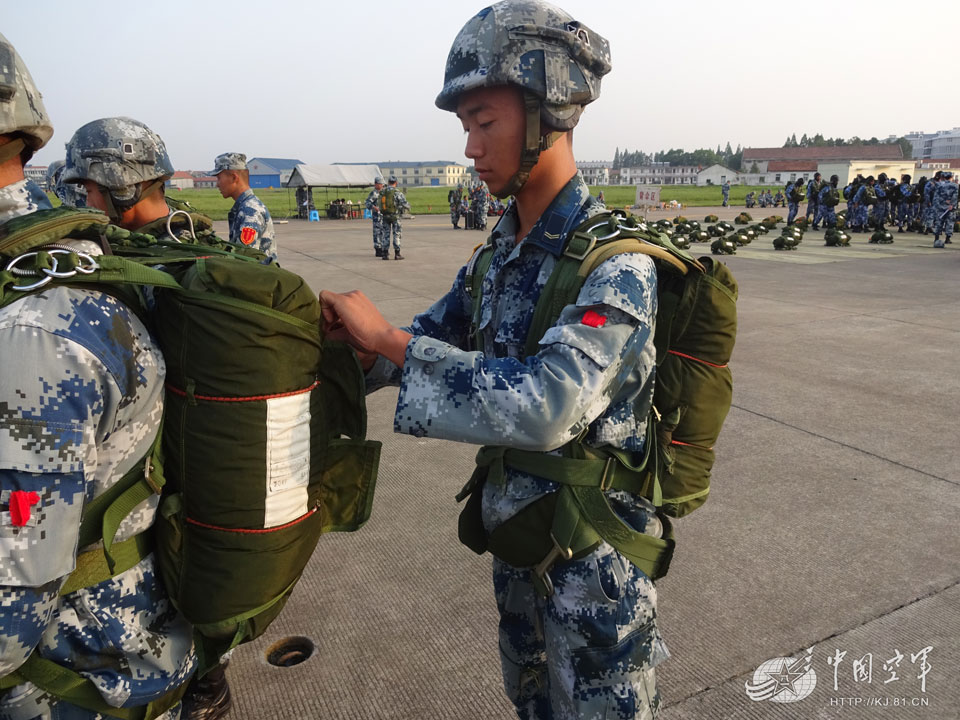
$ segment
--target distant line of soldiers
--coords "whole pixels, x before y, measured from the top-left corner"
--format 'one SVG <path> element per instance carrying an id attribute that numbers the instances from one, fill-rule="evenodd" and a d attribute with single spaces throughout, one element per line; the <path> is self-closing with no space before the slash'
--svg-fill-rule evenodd
<path id="1" fill-rule="evenodd" d="M 771 189 L 763 189 L 758 192 L 754 191 L 747 193 L 746 198 L 746 205 L 747 209 L 759 206 L 760 208 L 785 206 L 786 200 L 783 190 L 778 190 L 774 197 Z"/>

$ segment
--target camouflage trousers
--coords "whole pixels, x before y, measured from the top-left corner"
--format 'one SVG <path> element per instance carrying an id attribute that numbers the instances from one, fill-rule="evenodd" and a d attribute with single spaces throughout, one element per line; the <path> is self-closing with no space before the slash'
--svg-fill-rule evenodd
<path id="1" fill-rule="evenodd" d="M 459 222 L 460 218 L 459 207 L 457 206 L 450 206 L 450 219 L 452 224 L 455 228 L 458 227 Z"/>
<path id="2" fill-rule="evenodd" d="M 481 230 L 485 230 L 487 226 L 488 210 L 487 206 L 485 205 L 478 205 L 475 211 L 475 229 Z"/>
<path id="3" fill-rule="evenodd" d="M 951 237 L 955 221 L 956 211 L 954 210 L 947 211 L 947 206 L 942 207 L 934 207 L 933 211 L 934 217 L 933 229 L 935 235 L 945 234 L 947 238 Z"/>
<path id="4" fill-rule="evenodd" d="M 519 569 L 493 558 L 493 577 L 496 599 L 500 614 L 499 641 L 505 691 L 522 720 L 576 720 L 601 717 L 610 720 L 653 720 L 660 706 L 654 667 L 670 657 L 656 623 L 656 589 L 646 575 L 605 542 L 584 558 L 556 565 L 549 573 L 556 591 L 546 599 L 533 588 L 530 569 Z"/>
<path id="5" fill-rule="evenodd" d="M 929 230 L 933 229 L 935 219 L 934 208 L 932 204 L 925 207 L 923 211 L 923 220 L 925 228 Z"/>
<path id="6" fill-rule="evenodd" d="M 886 222 L 889 210 L 889 203 L 885 200 L 878 200 L 873 208 L 873 214 L 874 222 L 877 228 L 881 229 Z"/>
<path id="7" fill-rule="evenodd" d="M 799 204 L 791 201 L 788 205 L 789 211 L 788 210 L 787 224 L 792 224 L 799 210 Z"/>
<path id="8" fill-rule="evenodd" d="M 805 215 L 805 218 L 809 219 L 812 214 L 813 218 L 813 224 L 817 224 L 817 218 L 819 214 L 819 206 L 817 202 L 808 202 Z"/>
<path id="9" fill-rule="evenodd" d="M 835 228 L 837 224 L 837 219 L 834 207 L 824 205 L 822 206 L 818 206 L 818 212 L 817 210 L 818 219 L 814 224 L 818 222 L 822 222 L 824 228 Z"/>
<path id="10" fill-rule="evenodd" d="M 379 213 L 372 213 L 372 225 L 373 243 L 374 249 L 379 251 L 382 247 L 383 226 L 382 215 Z"/>
<path id="11" fill-rule="evenodd" d="M 391 236 L 395 253 L 399 253 L 401 246 L 401 236 L 402 230 L 401 223 L 399 219 L 391 221 L 385 219 L 382 223 L 383 231 L 381 249 L 385 252 L 389 251 L 391 243 Z"/>

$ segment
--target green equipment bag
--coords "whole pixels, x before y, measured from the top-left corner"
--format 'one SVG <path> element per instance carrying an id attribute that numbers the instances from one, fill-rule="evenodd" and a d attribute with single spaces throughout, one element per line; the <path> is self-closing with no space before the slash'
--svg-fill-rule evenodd
<path id="1" fill-rule="evenodd" d="M 574 303 L 585 280 L 602 262 L 620 253 L 635 252 L 651 255 L 658 270 L 658 308 L 654 341 L 657 353 L 656 386 L 644 457 L 608 448 L 591 448 L 576 440 L 563 447 L 561 457 L 500 447 L 484 447 L 478 454 L 476 471 L 457 498 L 470 498 L 460 516 L 460 540 L 477 553 L 488 551 L 515 567 L 534 567 L 534 582 L 544 595 L 553 592 L 547 572 L 554 561 L 584 556 L 605 540 L 654 580 L 667 573 L 674 543 L 668 517 L 681 517 L 700 507 L 708 497 L 715 443 L 732 401 L 732 378 L 728 364 L 735 340 L 737 283 L 726 266 L 707 257 L 696 260 L 667 237 L 619 211 L 592 216 L 568 235 L 564 251 L 537 302 L 525 344 L 525 356 L 537 353 L 542 335 L 554 324 L 565 306 Z M 558 482 L 561 490 L 536 501 L 487 535 L 480 519 L 480 490 L 485 482 L 502 482 L 505 465 Z M 661 539 L 635 532 L 612 511 L 602 491 L 620 488 L 648 498 L 657 508 L 666 532 Z M 480 287 L 492 260 L 492 246 L 487 242 L 473 257 L 467 269 L 467 289 L 472 298 L 474 318 L 480 318 Z M 482 335 L 474 333 L 474 344 L 482 349 Z"/>
<path id="2" fill-rule="evenodd" d="M 146 466 L 130 479 L 130 494 L 163 492 L 148 551 L 155 550 L 160 571 L 174 604 L 194 626 L 201 673 L 216 665 L 223 651 L 259 636 L 281 610 L 324 532 L 357 530 L 370 517 L 381 444 L 366 440 L 365 388 L 362 370 L 354 352 L 345 345 L 323 339 L 318 298 L 300 276 L 236 252 L 237 246 L 219 242 L 208 246 L 160 239 L 111 226 L 101 213 L 62 207 L 17 218 L 3 225 L 0 254 L 11 258 L 37 251 L 29 259 L 40 277 L 56 251 L 57 271 L 81 264 L 75 253 L 44 248 L 64 239 L 87 239 L 110 245 L 114 255 L 96 256 L 95 270 L 51 281 L 78 286 L 87 284 L 117 295 L 146 319 L 165 357 L 167 373 L 162 439 Z M 11 289 L 24 281 L 7 273 L 0 277 L 0 306 L 31 292 Z M 102 512 L 114 529 L 131 508 L 127 503 L 113 503 Z M 155 309 L 148 311 L 140 302 L 143 287 L 153 287 Z M 108 557 L 113 538 L 104 536 L 104 552 Z M 92 586 L 105 577 L 87 577 Z"/>
<path id="3" fill-rule="evenodd" d="M 381 213 L 388 222 L 392 222 L 396 221 L 398 214 L 398 210 L 396 202 L 396 188 L 389 186 L 380 193 L 379 201 Z"/>
<path id="4" fill-rule="evenodd" d="M 825 196 L 824 200 L 824 204 L 829 207 L 834 207 L 839 204 L 840 200 L 840 193 L 838 188 L 831 187 Z"/>

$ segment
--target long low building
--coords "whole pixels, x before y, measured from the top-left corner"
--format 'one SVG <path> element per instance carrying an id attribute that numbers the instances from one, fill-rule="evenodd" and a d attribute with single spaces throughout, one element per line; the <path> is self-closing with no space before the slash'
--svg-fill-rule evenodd
<path id="1" fill-rule="evenodd" d="M 800 178 L 809 179 L 818 171 L 825 179 L 834 174 L 838 175 L 841 187 L 860 174 L 877 176 L 881 173 L 898 178 L 903 174 L 914 174 L 915 160 L 905 157 L 899 144 L 889 144 L 783 148 L 745 148 L 742 157 L 741 184 L 757 186 L 781 186 Z"/>

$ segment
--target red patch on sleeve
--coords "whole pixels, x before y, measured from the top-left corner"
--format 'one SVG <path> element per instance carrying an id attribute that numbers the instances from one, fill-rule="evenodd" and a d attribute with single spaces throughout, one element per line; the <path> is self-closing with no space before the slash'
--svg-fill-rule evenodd
<path id="1" fill-rule="evenodd" d="M 12 524 L 16 527 L 24 527 L 29 520 L 31 512 L 30 508 L 39 502 L 40 498 L 36 492 L 24 491 L 13 491 L 10 496 L 9 507 Z"/>
<path id="2" fill-rule="evenodd" d="M 246 245 L 251 245 L 255 241 L 257 236 L 257 232 L 255 228 L 249 227 L 244 227 L 241 229 L 240 238 L 241 242 Z"/>
<path id="3" fill-rule="evenodd" d="M 604 327 L 607 319 L 606 316 L 601 315 L 589 309 L 584 315 L 581 322 L 586 325 L 596 328 Z"/>

